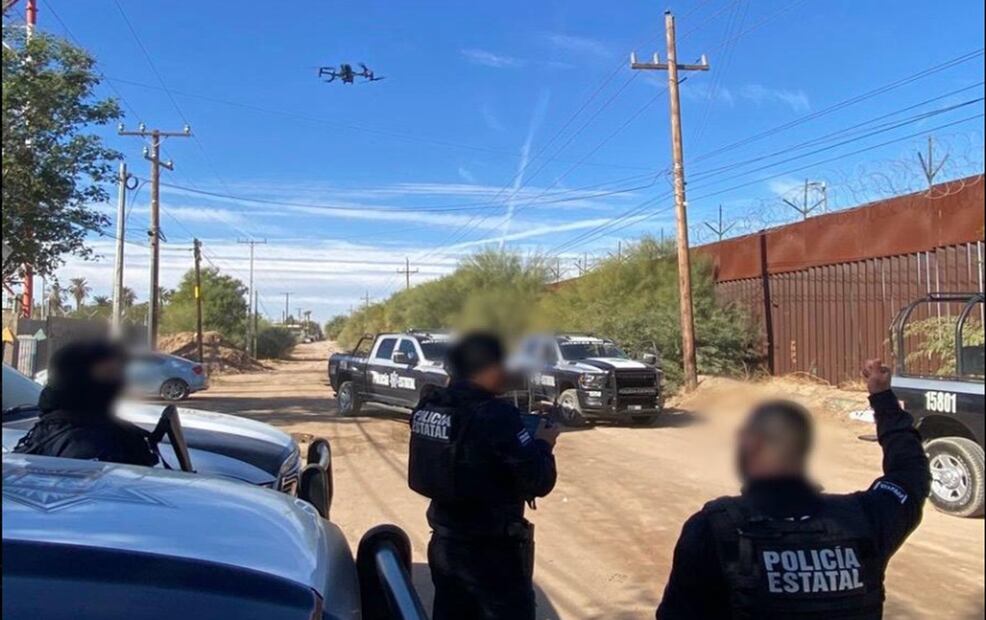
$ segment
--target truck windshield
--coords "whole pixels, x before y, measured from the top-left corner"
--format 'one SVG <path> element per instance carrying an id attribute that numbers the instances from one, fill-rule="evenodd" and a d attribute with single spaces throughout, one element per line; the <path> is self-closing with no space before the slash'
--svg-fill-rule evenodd
<path id="1" fill-rule="evenodd" d="M 589 358 L 626 358 L 627 356 L 622 350 L 612 343 L 602 342 L 559 342 L 562 357 L 566 360 L 579 360 Z"/>
<path id="2" fill-rule="evenodd" d="M 421 342 L 420 344 L 424 358 L 430 361 L 440 362 L 444 362 L 448 353 L 449 345 L 447 342 Z"/>

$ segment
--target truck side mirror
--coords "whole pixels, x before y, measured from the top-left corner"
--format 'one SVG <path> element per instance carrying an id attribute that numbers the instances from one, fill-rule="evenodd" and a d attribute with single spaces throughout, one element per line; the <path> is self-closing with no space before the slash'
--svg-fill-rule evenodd
<path id="1" fill-rule="evenodd" d="M 412 558 L 410 541 L 406 533 L 395 525 L 378 525 L 367 532 L 359 542 L 356 561 L 362 604 L 362 616 L 364 620 L 386 620 L 397 618 L 404 620 L 427 620 L 428 616 L 411 581 Z"/>
<path id="2" fill-rule="evenodd" d="M 410 357 L 406 353 L 398 351 L 392 354 L 392 361 L 397 364 L 402 365 L 408 365 L 412 363 Z"/>
<path id="3" fill-rule="evenodd" d="M 654 353 L 647 353 L 642 356 L 641 361 L 645 364 L 656 367 L 660 365 L 660 359 L 658 355 Z"/>
<path id="4" fill-rule="evenodd" d="M 311 504 L 323 518 L 328 519 L 331 503 L 329 495 L 329 485 L 327 481 L 327 472 L 316 464 L 309 464 L 302 471 L 300 475 L 298 493 L 299 498 Z"/>

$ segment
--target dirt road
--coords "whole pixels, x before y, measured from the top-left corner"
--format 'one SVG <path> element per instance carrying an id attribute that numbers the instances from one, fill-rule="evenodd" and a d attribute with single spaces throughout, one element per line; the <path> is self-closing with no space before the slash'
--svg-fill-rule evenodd
<path id="1" fill-rule="evenodd" d="M 681 523 L 711 497 L 736 491 L 729 442 L 746 394 L 735 385 L 728 385 L 699 402 L 668 414 L 652 428 L 597 427 L 563 433 L 556 452 L 560 473 L 556 490 L 529 515 L 537 529 L 537 560 L 535 577 L 539 598 L 539 618 L 610 619 L 651 618 L 662 592 Z M 354 548 L 362 533 L 372 525 L 389 521 L 407 530 L 414 547 L 416 585 L 430 609 L 431 584 L 424 558 L 429 532 L 424 517 L 426 502 L 406 487 L 407 435 L 406 414 L 374 408 L 355 418 L 339 418 L 325 376 L 329 342 L 298 346 L 292 359 L 275 364 L 274 371 L 216 377 L 210 390 L 194 397 L 187 405 L 240 414 L 277 425 L 292 433 L 328 437 L 333 447 L 336 487 L 332 519 L 342 527 Z M 922 525 L 891 563 L 888 574 L 887 618 L 984 618 L 984 521 L 944 517 L 929 507 Z M 828 415 L 819 415 L 815 476 L 833 493 L 866 488 L 880 470 L 879 446 L 857 439 L 873 427 Z"/>

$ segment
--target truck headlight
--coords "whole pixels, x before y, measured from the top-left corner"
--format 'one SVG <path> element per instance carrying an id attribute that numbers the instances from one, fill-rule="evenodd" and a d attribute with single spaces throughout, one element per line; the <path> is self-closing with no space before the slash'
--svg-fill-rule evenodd
<path id="1" fill-rule="evenodd" d="M 606 385 L 607 379 L 607 375 L 604 373 L 587 373 L 579 375 L 579 386 L 584 389 L 601 389 Z"/>

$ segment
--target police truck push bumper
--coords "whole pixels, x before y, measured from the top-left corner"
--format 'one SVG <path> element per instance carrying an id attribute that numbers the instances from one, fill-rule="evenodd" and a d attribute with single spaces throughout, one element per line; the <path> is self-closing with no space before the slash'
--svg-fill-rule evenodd
<path id="1" fill-rule="evenodd" d="M 610 417 L 628 417 L 638 415 L 651 415 L 660 413 L 662 409 L 661 395 L 659 387 L 659 376 L 653 374 L 652 385 L 638 385 L 647 381 L 641 381 L 641 376 L 623 376 L 610 372 L 604 384 L 598 390 L 581 386 L 578 392 L 581 405 L 584 413 Z"/>

